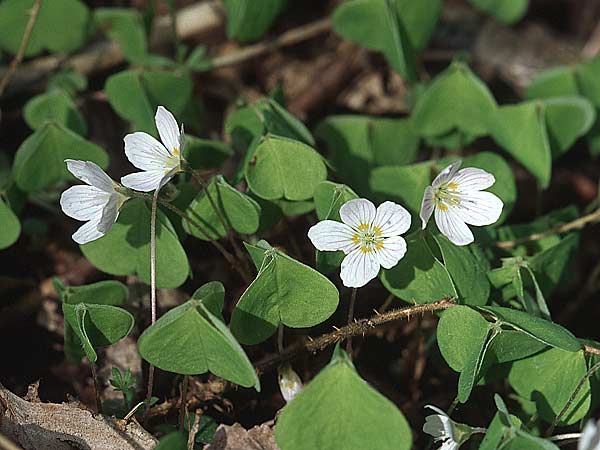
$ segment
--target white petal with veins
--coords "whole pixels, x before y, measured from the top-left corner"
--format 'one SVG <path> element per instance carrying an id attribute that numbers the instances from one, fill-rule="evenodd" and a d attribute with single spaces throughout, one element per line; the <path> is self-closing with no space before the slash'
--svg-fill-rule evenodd
<path id="1" fill-rule="evenodd" d="M 378 262 L 383 268 L 390 269 L 398 264 L 399 260 L 405 256 L 407 248 L 406 241 L 400 236 L 393 236 L 388 238 L 384 239 L 382 248 L 374 251 Z"/>
<path id="2" fill-rule="evenodd" d="M 436 224 L 441 232 L 453 243 L 459 246 L 468 245 L 474 241 L 474 237 L 472 233 L 460 216 L 456 212 L 455 208 L 449 208 L 444 211 L 437 207 L 434 214 Z"/>
<path id="3" fill-rule="evenodd" d="M 451 181 L 458 185 L 458 191 L 462 192 L 471 191 L 480 191 L 491 187 L 495 182 L 495 177 L 491 174 L 482 169 L 471 167 L 467 168 L 464 168 L 458 171 Z"/>
<path id="4" fill-rule="evenodd" d="M 336 251 L 341 250 L 348 253 L 357 246 L 352 240 L 354 232 L 348 225 L 332 220 L 325 220 L 316 224 L 309 229 L 308 236 L 311 241 L 316 248 L 321 251 Z"/>
<path id="5" fill-rule="evenodd" d="M 155 120 L 157 129 L 162 142 L 169 152 L 173 155 L 173 150 L 175 149 L 180 150 L 180 130 L 176 120 L 172 113 L 162 106 L 158 106 L 155 116 Z"/>
<path id="6" fill-rule="evenodd" d="M 121 178 L 121 183 L 125 186 L 131 189 L 143 192 L 149 192 L 158 188 L 165 175 L 164 170 L 151 170 L 153 171 L 136 172 L 125 176 Z"/>
<path id="7" fill-rule="evenodd" d="M 75 177 L 88 184 L 106 192 L 113 192 L 114 188 L 112 179 L 96 164 L 90 161 L 84 161 L 68 159 L 64 161 L 67 163 L 67 168 Z"/>
<path id="8" fill-rule="evenodd" d="M 410 228 L 411 220 L 410 213 L 402 206 L 390 201 L 386 201 L 377 207 L 376 211 L 376 215 L 373 221 L 373 225 L 379 228 L 382 237 L 386 237 L 397 236 L 406 232 Z"/>
<path id="9" fill-rule="evenodd" d="M 125 153 L 130 162 L 139 169 L 147 171 L 156 170 L 164 170 L 169 159 L 172 155 L 167 150 L 163 144 L 147 133 L 141 132 L 135 132 L 124 137 L 125 149 Z"/>
<path id="10" fill-rule="evenodd" d="M 421 206 L 420 215 L 422 222 L 422 229 L 425 229 L 428 222 L 430 218 L 433 213 L 435 205 L 434 195 L 434 191 L 432 187 L 428 186 L 425 190 Z"/>
<path id="11" fill-rule="evenodd" d="M 342 205 L 339 212 L 342 222 L 356 229 L 362 225 L 370 225 L 376 217 L 376 209 L 372 202 L 366 199 L 359 198 L 350 200 Z"/>
<path id="12" fill-rule="evenodd" d="M 340 276 L 345 287 L 358 288 L 363 286 L 373 279 L 377 277 L 380 267 L 373 252 L 364 252 L 359 248 L 349 253 L 342 262 Z"/>

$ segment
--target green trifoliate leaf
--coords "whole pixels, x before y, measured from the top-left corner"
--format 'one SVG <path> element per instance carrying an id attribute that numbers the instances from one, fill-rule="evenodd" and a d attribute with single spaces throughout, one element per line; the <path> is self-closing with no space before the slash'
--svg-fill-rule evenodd
<path id="1" fill-rule="evenodd" d="M 169 71 L 129 70 L 112 75 L 106 80 L 105 89 L 109 102 L 118 115 L 124 119 L 132 122 L 133 128 L 139 131 L 145 131 L 157 137 L 154 118 L 157 107 L 161 105 L 165 107 L 176 116 L 182 113 L 192 96 L 192 82 L 190 76 L 187 72 L 178 73 Z"/>
<path id="2" fill-rule="evenodd" d="M 330 151 L 329 159 L 339 177 L 358 191 L 363 192 L 368 192 L 368 179 L 365 175 L 367 170 L 378 166 L 395 165 L 404 165 L 412 163 L 416 158 L 419 145 L 419 139 L 409 118 L 398 119 L 376 118 L 368 116 L 350 115 L 328 116 L 317 127 L 315 134 L 318 138 L 324 141 Z"/>
<path id="3" fill-rule="evenodd" d="M 219 214 L 228 227 L 242 234 L 254 234 L 259 227 L 260 207 L 253 199 L 234 188 L 221 176 L 216 176 L 208 186 L 208 193 L 203 191 L 191 202 L 186 211 L 187 215 L 200 223 L 208 235 L 203 234 L 196 228 L 185 221 L 183 223 L 184 229 L 190 234 L 204 240 L 217 240 L 227 235 L 227 231 L 219 218 Z M 213 209 L 213 203 L 217 210 Z"/>
<path id="4" fill-rule="evenodd" d="M 260 197 L 268 200 L 285 199 L 294 201 L 311 199 L 318 183 L 325 180 L 327 175 L 327 170 L 322 158 L 314 149 L 300 142 L 285 138 L 269 135 L 260 140 L 251 158 L 247 163 L 245 169 L 245 177 L 249 187 L 254 193 Z"/>
<path id="5" fill-rule="evenodd" d="M 93 304 L 115 306 L 119 306 L 124 304 L 128 296 L 128 290 L 126 286 L 117 281 L 103 281 L 89 285 L 77 286 L 65 286 L 58 278 L 54 278 L 53 283 L 55 288 L 63 303 L 63 310 L 66 316 L 74 312 L 73 307 L 78 304 Z M 79 362 L 86 354 L 84 350 L 86 345 L 81 339 L 82 331 L 76 332 L 76 328 L 72 327 L 71 322 L 65 320 L 64 341 L 64 351 L 68 360 L 75 362 Z M 119 311 L 116 316 L 123 316 Z"/>
<path id="6" fill-rule="evenodd" d="M 12 245 L 18 238 L 21 232 L 21 225 L 19 219 L 5 202 L 0 197 L 0 250 L 4 249 Z"/>
<path id="7" fill-rule="evenodd" d="M 66 321 L 73 331 L 75 336 L 80 342 L 87 358 L 94 364 L 98 358 L 95 349 L 113 344 L 129 334 L 134 324 L 134 319 L 132 315 L 124 309 L 113 306 L 101 304 L 93 304 L 79 303 L 75 304 L 63 303 L 62 307 L 64 316 Z"/>
<path id="8" fill-rule="evenodd" d="M 96 240 L 81 246 L 81 250 L 94 266 L 103 271 L 115 275 L 137 274 L 141 280 L 149 284 L 150 277 L 150 207 L 141 199 L 131 199 L 124 204 L 117 221 L 106 235 Z M 172 288 L 177 287 L 184 283 L 189 274 L 189 266 L 186 254 L 170 221 L 159 209 L 157 213 L 156 232 L 156 262 L 157 286 L 163 288 Z"/>
<path id="9" fill-rule="evenodd" d="M 22 143 L 16 153 L 13 168 L 13 173 L 17 186 L 22 190 L 28 192 L 40 191 L 53 184 L 65 180 L 72 179 L 71 175 L 67 170 L 64 160 L 69 159 L 85 160 L 94 162 L 104 169 L 108 166 L 108 156 L 104 150 L 91 142 L 84 139 L 79 135 L 56 123 L 47 122 L 38 129 Z"/>
<path id="10" fill-rule="evenodd" d="M 140 13 L 134 9 L 126 8 L 98 8 L 94 10 L 94 20 L 97 26 L 106 33 L 107 36 L 118 43 L 121 50 L 129 62 L 136 64 L 141 64 L 147 56 L 147 44 L 143 21 Z"/>
<path id="11" fill-rule="evenodd" d="M 51 76 L 48 80 L 47 87 L 47 91 L 58 89 L 63 91 L 73 97 L 79 92 L 84 91 L 88 85 L 86 77 L 73 69 L 64 69 Z"/>
<path id="12" fill-rule="evenodd" d="M 381 271 L 380 278 L 384 286 L 397 297 L 409 303 L 430 303 L 446 298 L 456 298 L 457 293 L 449 273 L 432 252 L 420 231 L 405 237 L 407 244 L 407 253 L 394 268 Z"/>
<path id="13" fill-rule="evenodd" d="M 267 32 L 278 15 L 284 10 L 287 5 L 287 0 L 264 0 L 258 1 L 236 0 L 222 0 L 227 14 L 227 37 L 244 42 L 248 42 L 258 40 Z"/>
<path id="14" fill-rule="evenodd" d="M 578 351 L 566 351 L 559 348 L 553 348 L 546 351 L 527 358 L 514 362 L 508 378 L 511 385 L 519 395 L 536 403 L 538 415 L 548 422 L 552 422 L 571 396 L 578 384 L 584 377 L 587 371 L 585 356 L 582 350 Z M 560 423 L 567 425 L 574 424 L 586 415 L 590 407 L 590 381 L 586 379 L 583 383 L 583 387 L 563 417 Z"/>
<path id="15" fill-rule="evenodd" d="M 71 130 L 80 135 L 85 135 L 87 132 L 87 125 L 84 118 L 69 95 L 60 89 L 55 89 L 34 97 L 26 103 L 24 110 L 24 118 L 28 125 L 33 129 L 38 129 L 44 125 L 48 121 L 57 123 Z"/>
<path id="16" fill-rule="evenodd" d="M 270 98 L 264 98 L 255 103 L 256 112 L 264 125 L 265 131 L 276 135 L 300 141 L 310 146 L 315 147 L 315 142 L 310 132 L 303 123 L 289 112 L 275 100 Z"/>
<path id="17" fill-rule="evenodd" d="M 52 0 L 42 2 L 36 21 L 31 33 L 25 52 L 25 56 L 33 56 L 40 53 L 45 49 L 54 52 L 72 52 L 83 45 L 88 33 L 89 11 L 84 2 L 77 0 Z M 0 35 L 0 48 L 16 54 L 21 43 L 24 32 L 30 17 L 29 12 L 32 8 L 35 0 L 6 0 L 0 3 L 0 29 L 4 31 Z"/>
<path id="18" fill-rule="evenodd" d="M 492 95 L 488 89 L 471 71 L 465 64 L 454 62 L 443 72 L 435 78 L 418 100 L 412 116 L 413 124 L 418 132 L 422 137 L 440 137 L 456 130 L 466 136 L 474 137 L 488 134 L 496 113 L 497 105 Z"/>
<path id="19" fill-rule="evenodd" d="M 519 21 L 525 14 L 529 4 L 529 0 L 469 0 L 473 5 L 497 18 L 501 22 L 508 25 Z"/>
<path id="20" fill-rule="evenodd" d="M 413 48 L 418 51 L 424 49 L 427 45 L 436 27 L 440 15 L 442 11 L 442 0 L 422 0 L 417 2 L 410 0 L 394 0 L 394 5 L 396 6 L 399 17 L 405 29 Z"/>
<path id="21" fill-rule="evenodd" d="M 541 73 L 533 79 L 527 88 L 525 95 L 527 99 L 542 99 L 565 96 L 575 96 L 580 95 L 580 91 L 575 69 L 572 67 L 564 66 L 549 69 Z"/>
<path id="22" fill-rule="evenodd" d="M 281 450 L 303 450 L 307 449 L 332 450 L 410 450 L 412 443 L 412 435 L 408 424 L 402 413 L 388 400 L 366 383 L 358 374 L 346 354 L 338 346 L 330 363 L 289 403 L 285 406 L 278 420 L 275 431 L 275 438 Z"/>
<path id="23" fill-rule="evenodd" d="M 317 325 L 329 318 L 335 311 L 339 302 L 339 293 L 335 286 L 325 277 L 315 270 L 293 259 L 272 247 L 266 241 L 261 241 L 256 245 L 245 244 L 259 272 L 255 279 L 242 295 L 232 315 L 231 328 L 235 336 L 244 344 L 257 344 L 271 336 L 276 330 L 280 323 L 292 328 L 305 328 Z"/>
<path id="24" fill-rule="evenodd" d="M 581 349 L 581 345 L 575 336 L 565 328 L 557 324 L 521 311 L 509 308 L 496 306 L 483 306 L 482 309 L 491 313 L 498 319 L 500 323 L 522 332 L 539 341 L 547 345 L 572 352 L 576 352 Z"/>
<path id="25" fill-rule="evenodd" d="M 227 327 L 222 321 L 220 311 L 215 310 L 223 303 L 224 288 L 211 283 L 195 293 L 193 298 L 181 305 L 170 310 L 143 332 L 138 341 L 138 350 L 143 358 L 160 369 L 181 374 L 196 375 L 208 372 L 245 387 L 253 387 L 260 391 L 260 384 L 255 371 L 248 358 Z"/>
<path id="26" fill-rule="evenodd" d="M 389 64 L 399 73 L 410 81 L 416 81 L 415 57 L 411 42 L 394 1 L 390 0 L 350 0 L 337 7 L 332 17 L 334 30 L 343 37 L 359 44 L 369 49 L 383 53 Z"/>
<path id="27" fill-rule="evenodd" d="M 314 198 L 316 213 L 319 220 L 330 220 L 341 221 L 339 210 L 342 205 L 350 200 L 358 198 L 357 194 L 350 188 L 343 184 L 339 184 L 328 181 L 323 181 L 316 188 Z M 332 252 L 322 252 L 317 250 L 316 255 L 316 266 L 319 271 L 326 274 L 330 273 L 339 267 L 345 255 L 342 251 Z"/>
<path id="28" fill-rule="evenodd" d="M 578 138 L 584 135 L 590 130 L 596 119 L 596 113 L 591 102 L 582 97 L 558 97 L 556 98 L 548 99 L 544 101 L 544 111 L 549 140 L 553 158 L 556 158 L 568 151 Z"/>

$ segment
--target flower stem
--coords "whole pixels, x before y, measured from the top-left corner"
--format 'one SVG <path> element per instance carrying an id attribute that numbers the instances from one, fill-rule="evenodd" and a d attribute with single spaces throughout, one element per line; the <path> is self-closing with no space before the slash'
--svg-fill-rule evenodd
<path id="1" fill-rule="evenodd" d="M 151 325 L 154 325 L 157 319 L 157 314 L 156 279 L 156 222 L 158 198 L 160 187 L 155 190 L 155 191 L 152 197 L 151 212 L 150 235 L 150 265 L 151 287 Z M 147 417 L 147 413 L 150 408 L 150 403 L 153 391 L 154 377 L 155 367 L 150 363 L 148 376 L 147 395 L 146 397 L 147 401 L 145 416 Z"/>
<path id="2" fill-rule="evenodd" d="M 348 325 L 351 325 L 354 319 L 354 310 L 357 292 L 357 288 L 352 288 L 349 305 L 348 312 L 348 322 L 347 320 Z M 346 344 L 346 351 L 352 359 L 352 336 L 348 336 Z"/>
<path id="3" fill-rule="evenodd" d="M 181 387 L 180 411 L 179 418 L 179 430 L 181 433 L 184 429 L 184 426 L 186 417 L 187 405 L 187 394 L 189 382 L 189 375 L 184 375 Z"/>
<path id="4" fill-rule="evenodd" d="M 95 364 L 94 362 L 90 361 L 89 360 L 91 367 L 91 371 L 94 384 L 95 396 L 97 411 L 99 414 L 102 412 L 102 408 L 100 396 L 100 387 L 96 369 Z"/>

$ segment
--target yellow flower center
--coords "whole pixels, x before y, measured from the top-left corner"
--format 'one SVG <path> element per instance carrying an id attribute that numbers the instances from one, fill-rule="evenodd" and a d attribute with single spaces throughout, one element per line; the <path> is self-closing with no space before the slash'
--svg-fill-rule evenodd
<path id="1" fill-rule="evenodd" d="M 166 168 L 164 172 L 165 174 L 169 173 L 172 169 L 179 166 L 181 162 L 180 154 L 180 150 L 177 148 L 173 148 L 171 152 L 171 154 L 167 159 L 165 164 Z"/>
<path id="2" fill-rule="evenodd" d="M 384 238 L 381 237 L 382 233 L 379 227 L 371 224 L 361 223 L 357 227 L 355 232 L 352 237 L 352 242 L 357 245 L 358 245 L 362 253 L 369 253 L 375 250 L 381 250 L 384 245 Z"/>
<path id="3" fill-rule="evenodd" d="M 446 182 L 435 188 L 434 193 L 434 202 L 436 207 L 440 210 L 444 212 L 448 211 L 449 207 L 454 206 L 458 206 L 461 202 L 459 194 L 457 192 L 458 188 L 458 184 L 454 182 Z"/>

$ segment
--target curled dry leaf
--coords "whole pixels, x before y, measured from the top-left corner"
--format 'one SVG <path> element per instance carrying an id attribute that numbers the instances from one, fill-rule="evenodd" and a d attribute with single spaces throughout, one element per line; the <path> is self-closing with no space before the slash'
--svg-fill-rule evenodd
<path id="1" fill-rule="evenodd" d="M 112 450 L 116 449 L 129 450 L 151 449 L 157 444 L 156 439 L 135 422 L 126 422 L 113 418 L 93 414 L 72 404 L 61 404 L 29 402 L 15 395 L 0 384 L 0 433 L 5 435 L 26 450 L 71 450 L 75 448 L 89 450 Z"/>

